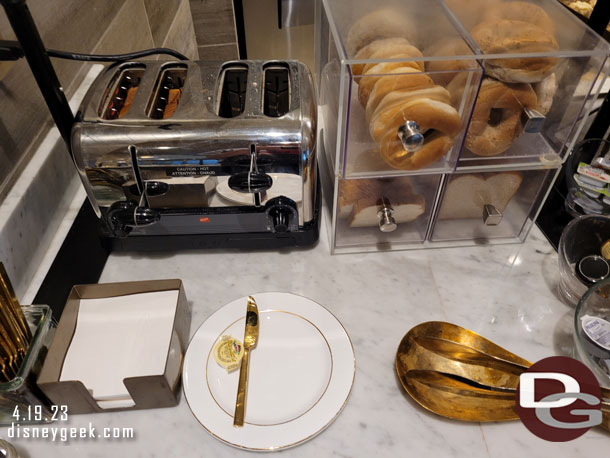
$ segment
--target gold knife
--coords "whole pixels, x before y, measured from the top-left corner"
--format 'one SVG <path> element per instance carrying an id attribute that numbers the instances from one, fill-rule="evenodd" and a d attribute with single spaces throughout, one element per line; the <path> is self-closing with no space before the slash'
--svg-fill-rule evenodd
<path id="1" fill-rule="evenodd" d="M 259 320 L 257 304 L 250 295 L 248 298 L 245 329 L 244 340 L 244 354 L 241 363 L 237 396 L 234 417 L 234 426 L 239 427 L 243 426 L 244 421 L 248 379 L 249 360 L 250 350 L 256 346 L 259 332 Z"/>

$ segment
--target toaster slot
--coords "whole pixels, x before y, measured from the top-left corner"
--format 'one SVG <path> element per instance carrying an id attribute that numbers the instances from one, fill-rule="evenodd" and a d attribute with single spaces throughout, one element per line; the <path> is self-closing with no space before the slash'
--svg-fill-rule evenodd
<path id="1" fill-rule="evenodd" d="M 244 112 L 247 88 L 248 70 L 248 66 L 241 64 L 231 64 L 223 68 L 220 80 L 218 115 L 224 118 L 232 118 L 238 116 Z"/>
<path id="2" fill-rule="evenodd" d="M 147 106 L 147 114 L 149 118 L 156 119 L 166 119 L 171 117 L 177 108 L 181 97 L 187 74 L 187 67 L 184 65 L 172 65 L 164 67 L 159 75 L 155 84 L 153 94 Z"/>
<path id="3" fill-rule="evenodd" d="M 289 70 L 286 65 L 278 63 L 264 65 L 264 75 L 263 80 L 264 84 L 263 111 L 266 116 L 275 117 L 280 117 L 288 113 L 289 109 L 290 93 Z"/>
<path id="4" fill-rule="evenodd" d="M 100 114 L 103 119 L 112 120 L 121 118 L 127 115 L 133 101 L 140 85 L 145 69 L 145 65 L 132 65 L 121 70 L 109 86 L 103 101 Z"/>

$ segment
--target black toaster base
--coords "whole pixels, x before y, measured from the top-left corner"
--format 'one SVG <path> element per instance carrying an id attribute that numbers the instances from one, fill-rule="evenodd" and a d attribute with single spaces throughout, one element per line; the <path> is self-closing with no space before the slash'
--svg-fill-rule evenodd
<path id="1" fill-rule="evenodd" d="M 187 234 L 139 235 L 131 234 L 126 237 L 113 237 L 105 234 L 100 237 L 104 247 L 112 251 L 137 252 L 147 252 L 181 250 L 198 249 L 237 249 L 246 251 L 269 250 L 292 247 L 297 248 L 311 247 L 318 241 L 320 232 L 321 208 L 321 192 L 320 181 L 317 179 L 313 220 L 296 229 L 285 232 L 259 232 Z"/>
<path id="2" fill-rule="evenodd" d="M 123 238 L 103 238 L 102 242 L 105 247 L 114 251 L 131 251 L 146 252 L 197 249 L 214 249 L 269 250 L 292 247 L 308 247 L 314 245 L 319 238 L 319 231 L 320 227 L 319 218 L 316 219 L 302 229 L 286 233 L 247 233 L 213 234 L 168 235 L 150 236 L 130 236 Z"/>

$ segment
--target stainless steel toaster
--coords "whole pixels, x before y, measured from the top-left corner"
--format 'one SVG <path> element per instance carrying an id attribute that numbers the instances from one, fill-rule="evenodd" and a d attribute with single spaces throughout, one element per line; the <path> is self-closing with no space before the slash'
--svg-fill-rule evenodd
<path id="1" fill-rule="evenodd" d="M 248 246 L 309 245 L 318 239 L 320 197 L 316 155 L 316 104 L 311 75 L 306 66 L 296 61 L 247 61 L 223 62 L 185 61 L 173 62 L 126 62 L 110 66 L 94 82 L 81 105 L 72 133 L 72 147 L 75 161 L 94 209 L 103 222 L 104 235 L 123 247 L 140 249 L 178 241 L 188 246 Z"/>

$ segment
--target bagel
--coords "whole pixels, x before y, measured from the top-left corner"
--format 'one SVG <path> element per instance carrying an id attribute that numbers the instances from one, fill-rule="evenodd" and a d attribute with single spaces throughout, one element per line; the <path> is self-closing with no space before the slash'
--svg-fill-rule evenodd
<path id="1" fill-rule="evenodd" d="M 382 49 L 372 54 L 370 58 L 379 60 L 423 58 L 422 53 L 416 48 L 410 45 L 395 47 L 392 49 Z M 423 61 L 416 62 L 409 60 L 396 62 L 383 62 L 383 64 L 394 64 L 397 66 L 401 65 L 404 66 L 408 66 L 423 72 L 425 68 Z M 374 69 L 380 63 L 370 63 L 363 66 L 363 73 L 375 73 Z"/>
<path id="2" fill-rule="evenodd" d="M 373 64 L 365 64 L 364 68 L 365 72 L 356 80 L 360 85 L 361 77 L 364 76 L 368 76 L 373 77 L 391 73 L 392 70 L 404 67 L 408 67 L 419 72 L 423 71 L 417 63 L 413 61 L 401 61 L 397 62 L 385 62 Z M 390 59 L 396 59 L 408 57 L 407 55 L 400 55 L 388 57 Z M 376 79 L 368 78 L 368 81 L 377 81 Z"/>
<path id="3" fill-rule="evenodd" d="M 480 22 L 499 20 L 510 20 L 526 22 L 538 27 L 552 35 L 555 35 L 555 24 L 543 8 L 535 4 L 523 1 L 509 1 L 511 2 L 498 3 L 492 8 L 486 8 Z"/>
<path id="4" fill-rule="evenodd" d="M 444 0 L 449 8 L 459 20 L 468 30 L 480 22 L 487 9 L 491 7 L 496 7 L 501 0 Z"/>
<path id="5" fill-rule="evenodd" d="M 448 90 L 440 86 L 431 87 L 415 90 L 403 90 L 393 91 L 386 95 L 378 105 L 375 108 L 372 103 L 366 105 L 366 117 L 369 122 L 375 115 L 391 107 L 396 103 L 400 103 L 419 98 L 426 98 L 449 104 L 451 103 L 451 96 Z"/>
<path id="6" fill-rule="evenodd" d="M 510 54 L 551 53 L 555 52 L 560 48 L 552 33 L 528 22 L 502 19 L 486 21 L 472 29 L 471 35 L 485 54 Z M 522 57 L 521 58 L 493 59 L 484 59 L 484 66 L 487 74 L 505 82 L 523 82 L 528 83 L 541 81 L 552 73 L 557 63 L 557 57 Z"/>
<path id="7" fill-rule="evenodd" d="M 418 98 L 400 103 L 396 103 L 391 107 L 378 113 L 370 122 L 370 133 L 378 144 L 381 157 L 391 166 L 397 169 L 412 170 L 424 167 L 438 160 L 448 152 L 461 128 L 461 119 L 457 111 L 449 104 L 425 98 Z M 406 152 L 398 135 L 398 128 L 408 120 L 415 121 L 419 126 L 421 131 L 425 136 L 424 144 L 417 152 Z"/>
<path id="8" fill-rule="evenodd" d="M 428 75 L 410 67 L 401 67 L 389 70 L 389 74 L 376 79 L 372 88 L 369 93 L 369 86 L 366 84 L 359 84 L 359 100 L 364 108 L 373 112 L 382 99 L 391 92 L 401 90 L 414 90 L 432 87 L 435 85 L 433 81 Z M 363 79 L 367 79 L 366 75 Z"/>
<path id="9" fill-rule="evenodd" d="M 476 68 L 478 65 L 475 60 L 439 60 L 435 61 L 431 60 L 426 63 L 426 68 L 433 80 L 438 84 L 446 87 L 458 73 L 464 70 Z M 426 50 L 426 55 L 431 57 L 436 56 L 442 57 L 451 56 L 468 56 L 473 54 L 468 46 L 462 39 L 452 38 L 448 38 L 438 42 Z"/>
<path id="10" fill-rule="evenodd" d="M 389 131 L 398 139 L 398 128 L 408 120 L 416 122 L 419 126 L 421 132 L 424 133 L 432 129 L 440 131 L 454 138 L 459 132 L 461 128 L 461 118 L 455 109 L 449 104 L 426 98 L 417 98 L 413 100 L 408 100 L 396 103 L 387 109 L 379 112 L 370 122 L 369 127 L 371 135 L 375 141 L 381 142 Z"/>
<path id="11" fill-rule="evenodd" d="M 373 41 L 361 49 L 354 55 L 354 59 L 365 60 L 376 58 L 380 58 L 382 59 L 395 54 L 414 52 L 413 57 L 424 57 L 419 50 L 411 45 L 409 41 L 404 38 L 387 38 Z M 353 64 L 351 68 L 354 75 L 359 75 L 364 73 L 364 68 L 366 64 Z M 371 57 L 374 55 L 378 55 L 381 51 L 381 57 Z"/>
<path id="12" fill-rule="evenodd" d="M 380 149 L 380 154 L 387 164 L 396 169 L 405 170 L 418 170 L 441 159 L 450 149 L 453 144 L 454 138 L 448 136 L 440 132 L 435 132 L 427 137 L 424 146 L 418 151 L 414 153 L 405 150 L 400 140 L 395 133 L 389 133 L 382 141 Z"/>
<path id="13" fill-rule="evenodd" d="M 355 79 L 359 86 L 358 94 L 361 105 L 366 107 L 369 96 L 375 84 L 384 74 L 395 73 L 394 70 L 407 67 L 420 72 L 424 72 L 424 66 L 423 62 L 417 63 L 413 61 L 401 61 L 397 62 L 388 62 L 363 64 L 355 70 L 362 70 L 362 76 Z M 408 45 L 396 47 L 403 52 L 399 54 L 393 54 L 390 49 L 383 48 L 378 50 L 370 55 L 371 58 L 380 59 L 403 59 L 411 57 L 424 57 L 417 48 Z"/>
<path id="14" fill-rule="evenodd" d="M 420 73 L 420 71 L 413 68 L 416 64 L 408 65 L 408 63 L 401 62 L 396 66 L 397 63 L 385 63 L 379 64 L 374 67 L 367 73 L 358 78 L 358 98 L 362 107 L 366 108 L 370 95 L 378 81 L 382 78 L 396 72 L 403 73 Z"/>
<path id="15" fill-rule="evenodd" d="M 495 156 L 507 150 L 521 133 L 523 128 L 521 117 L 523 108 L 530 108 L 535 109 L 537 105 L 537 98 L 535 92 L 529 84 L 508 84 L 489 78 L 484 78 L 477 99 L 465 143 L 468 149 L 473 153 L 479 156 Z"/>
<path id="16" fill-rule="evenodd" d="M 537 96 L 537 105 L 536 110 L 544 115 L 548 114 L 552 105 L 554 97 L 558 87 L 558 85 L 555 73 L 553 73 L 546 78 L 538 83 L 532 84 L 532 86 Z"/>
<path id="17" fill-rule="evenodd" d="M 361 49 L 370 43 L 376 40 L 386 38 L 404 38 L 412 43 L 416 43 L 417 39 L 416 28 L 409 18 L 397 11 L 391 8 L 384 8 L 379 10 L 372 12 L 358 19 L 351 27 L 348 32 L 346 42 L 347 51 L 349 56 L 354 56 Z"/>
<path id="18" fill-rule="evenodd" d="M 379 148 L 379 155 L 386 163 L 395 168 L 413 170 L 423 167 L 439 159 L 448 152 L 461 128 L 461 117 L 450 104 L 451 95 L 447 90 L 439 86 L 424 72 L 423 55 L 404 35 L 398 34 L 392 38 L 373 39 L 358 48 L 363 40 L 358 28 L 363 25 L 358 21 L 350 31 L 352 40 L 348 47 L 355 49 L 355 58 L 360 60 L 377 60 L 381 63 L 372 62 L 352 65 L 352 72 L 358 85 L 358 99 L 365 111 L 370 133 Z M 422 147 L 416 153 L 406 152 L 398 135 L 399 129 L 408 120 L 418 123 L 423 134 L 427 136 Z M 362 20 L 374 21 L 379 19 L 380 11 L 366 16 Z M 391 60 L 402 59 L 396 62 L 386 62 Z"/>

